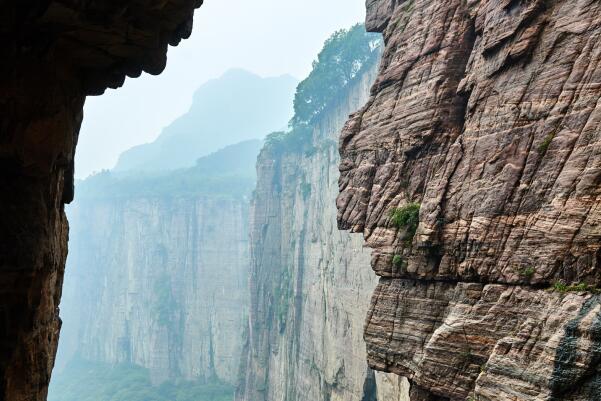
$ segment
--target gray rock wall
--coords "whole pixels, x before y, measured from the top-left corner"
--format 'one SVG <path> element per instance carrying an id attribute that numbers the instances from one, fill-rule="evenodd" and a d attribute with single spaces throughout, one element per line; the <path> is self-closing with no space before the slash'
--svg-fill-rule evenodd
<path id="1" fill-rule="evenodd" d="M 246 323 L 248 296 L 247 282 L 249 259 L 248 228 L 248 200 L 211 197 L 175 197 L 117 200 L 86 200 L 75 204 L 69 211 L 72 231 L 61 316 L 64 323 L 58 362 L 65 362 L 76 352 L 90 360 L 114 363 L 127 362 L 149 368 L 153 382 L 159 383 L 168 379 L 190 379 L 207 380 L 217 378 L 232 384 L 236 382 Z"/>

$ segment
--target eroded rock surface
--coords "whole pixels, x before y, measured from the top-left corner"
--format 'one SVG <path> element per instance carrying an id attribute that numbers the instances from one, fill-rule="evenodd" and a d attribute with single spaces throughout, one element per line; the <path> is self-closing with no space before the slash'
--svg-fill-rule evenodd
<path id="1" fill-rule="evenodd" d="M 191 31 L 193 10 L 201 4 L 202 0 L 132 1 L 107 2 L 41 1 L 0 1 L 0 94 L 0 174 L 3 188 L 0 192 L 0 306 L 0 398 L 13 401 L 45 399 L 59 333 L 58 305 L 66 255 L 68 226 L 63 209 L 64 203 L 70 202 L 73 196 L 73 159 L 85 96 L 100 93 L 107 87 L 119 87 L 126 76 L 137 76 L 143 71 L 159 73 L 165 65 L 167 46 L 187 37 Z"/>
<path id="2" fill-rule="evenodd" d="M 368 359 L 372 367 L 410 377 L 414 399 L 479 400 L 595 400 L 601 393 L 598 369 L 600 298 L 586 291 L 564 293 L 544 290 L 556 283 L 580 284 L 579 289 L 600 286 L 601 236 L 599 207 L 601 190 L 601 46 L 601 3 L 593 1 L 476 1 L 446 0 L 368 1 L 367 27 L 384 32 L 386 47 L 380 72 L 366 106 L 348 121 L 342 134 L 338 208 L 339 227 L 364 234 L 367 245 L 373 249 L 371 265 L 380 279 L 371 305 L 365 334 L 368 345 Z M 417 232 L 393 224 L 390 213 L 411 203 L 420 203 Z"/>

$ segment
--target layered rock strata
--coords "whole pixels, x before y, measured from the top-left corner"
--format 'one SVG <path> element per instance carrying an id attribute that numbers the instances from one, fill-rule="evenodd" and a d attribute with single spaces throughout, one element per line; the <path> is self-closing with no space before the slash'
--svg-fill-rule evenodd
<path id="1" fill-rule="evenodd" d="M 366 106 L 348 121 L 340 139 L 340 194 L 337 201 L 339 228 L 362 233 L 368 246 L 373 249 L 371 264 L 380 280 L 373 297 L 365 331 L 370 367 L 408 377 L 412 384 L 412 400 L 593 400 L 601 394 L 599 363 L 601 303 L 595 288 L 601 285 L 600 278 L 601 110 L 601 48 L 597 45 L 601 32 L 601 4 L 593 1 L 494 0 L 488 1 L 404 1 L 368 0 L 367 28 L 384 33 L 386 46 L 380 72 Z M 414 230 L 393 217 L 419 204 L 419 224 Z"/>
<path id="2" fill-rule="evenodd" d="M 159 198 L 105 199 L 78 200 L 69 210 L 72 235 L 61 313 L 64 324 L 59 355 L 61 361 L 67 362 L 74 355 L 94 362 L 134 364 L 149 369 L 152 381 L 157 385 L 165 381 L 192 380 L 202 382 L 215 379 L 236 385 L 247 319 L 249 256 L 248 231 L 248 199 L 210 196 L 189 197 L 173 195 Z"/>
<path id="3" fill-rule="evenodd" d="M 403 382 L 391 377 L 375 375 L 366 364 L 365 345 L 362 338 L 364 319 L 370 296 L 376 284 L 375 278 L 364 267 L 370 256 L 363 248 L 360 237 L 337 231 L 335 203 L 338 176 L 336 138 L 349 113 L 359 108 L 365 101 L 376 71 L 374 67 L 364 73 L 338 101 L 322 113 L 312 128 L 312 135 L 304 146 L 289 149 L 267 143 L 259 156 L 257 164 L 258 181 L 251 209 L 251 303 L 249 336 L 242 368 L 243 374 L 236 399 L 247 401 L 282 401 L 286 400 L 345 401 L 375 400 L 379 392 L 386 400 L 404 401 L 407 393 Z"/>
<path id="4" fill-rule="evenodd" d="M 201 4 L 202 0 L 132 1 L 108 2 L 39 1 L 24 2 L 8 0 L 0 2 L 0 78 L 2 120 L 0 124 L 0 157 L 2 190 L 0 194 L 0 303 L 1 307 L 0 334 L 0 398 L 13 401 L 45 399 L 59 333 L 58 305 L 66 255 L 68 225 L 62 207 L 73 198 L 73 159 L 85 96 L 100 93 L 107 87 L 119 87 L 126 76 L 137 76 L 143 71 L 159 73 L 165 65 L 167 46 L 176 44 L 191 33 L 193 10 Z"/>

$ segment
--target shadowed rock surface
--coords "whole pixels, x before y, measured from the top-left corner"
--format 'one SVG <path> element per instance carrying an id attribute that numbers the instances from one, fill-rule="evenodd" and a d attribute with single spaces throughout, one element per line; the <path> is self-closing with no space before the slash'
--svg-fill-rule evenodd
<path id="1" fill-rule="evenodd" d="M 337 201 L 339 228 L 363 233 L 367 245 L 373 249 L 371 265 L 381 280 L 373 295 L 365 333 L 371 367 L 405 376 L 413 382 L 412 400 L 596 400 L 601 392 L 598 363 L 601 304 L 595 288 L 600 285 L 601 108 L 601 47 L 601 4 L 593 1 L 460 1 L 406 1 L 368 0 L 367 28 L 384 33 L 386 45 L 380 72 L 366 106 L 346 123 L 340 142 L 340 193 Z M 396 223 L 391 213 L 405 211 L 411 203 L 420 204 L 418 227 Z M 543 290 L 555 284 L 556 291 Z"/>
<path id="2" fill-rule="evenodd" d="M 45 399 L 59 334 L 58 306 L 67 249 L 68 226 L 62 206 L 73 199 L 73 159 L 85 96 L 102 93 L 106 87 L 119 88 L 126 76 L 137 77 L 143 71 L 158 75 L 165 66 L 168 44 L 174 45 L 191 34 L 193 9 L 201 5 L 202 0 L 130 1 L 109 2 L 91 1 L 5 1 L 0 2 L 0 88 L 1 92 L 0 155 L 2 190 L 0 194 L 0 315 L 0 398 L 13 401 Z"/>

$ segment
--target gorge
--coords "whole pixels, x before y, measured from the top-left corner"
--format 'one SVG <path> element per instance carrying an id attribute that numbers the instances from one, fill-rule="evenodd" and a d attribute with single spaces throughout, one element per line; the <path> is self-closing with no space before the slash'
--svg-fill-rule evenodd
<path id="1" fill-rule="evenodd" d="M 231 400 L 237 380 L 248 311 L 249 246 L 248 242 L 249 200 L 256 183 L 255 163 L 262 142 L 256 138 L 261 130 L 273 130 L 285 125 L 290 118 L 296 81 L 288 76 L 263 78 L 243 70 L 231 70 L 199 87 L 189 110 L 164 129 L 155 141 L 124 152 L 115 169 L 98 173 L 76 183 L 77 200 L 67 210 L 71 228 L 70 249 L 61 304 L 62 334 L 49 400 L 79 400 L 85 391 L 90 400 L 101 399 L 109 393 L 127 393 L 130 401 L 152 397 L 147 392 L 137 393 L 133 390 L 142 384 L 147 387 L 162 388 L 170 400 L 169 390 L 190 393 L 209 390 L 216 384 Z M 113 366 L 120 366 L 122 376 L 131 376 L 131 380 L 93 380 Z M 82 370 L 91 371 L 86 376 L 78 374 Z M 238 140 L 244 141 L 215 150 Z"/>
<path id="2" fill-rule="evenodd" d="M 251 204 L 250 229 L 251 256 L 249 337 L 244 357 L 241 380 L 236 399 L 242 401 L 296 400 L 305 399 L 323 401 L 406 400 L 406 383 L 399 378 L 376 376 L 366 363 L 365 347 L 362 337 L 364 318 L 376 280 L 366 268 L 370 256 L 363 247 L 359 236 L 336 231 L 335 199 L 337 194 L 338 164 L 337 136 L 349 114 L 364 104 L 377 71 L 380 54 L 379 48 L 372 49 L 362 60 L 354 52 L 352 58 L 362 66 L 353 77 L 352 67 L 356 62 L 349 62 L 346 72 L 352 77 L 344 86 L 333 86 L 324 72 L 344 68 L 345 51 L 367 40 L 373 43 L 379 42 L 379 36 L 369 35 L 359 40 L 355 37 L 364 35 L 362 26 L 356 26 L 347 33 L 335 35 L 326 43 L 310 76 L 300 84 L 295 101 L 296 125 L 292 132 L 270 134 L 257 160 L 257 187 Z M 315 99 L 321 99 L 319 93 L 326 93 L 322 105 L 313 113 Z M 311 104 L 311 112 L 303 112 L 303 104 Z M 304 88 L 312 88 L 313 93 L 307 94 Z"/>
<path id="3" fill-rule="evenodd" d="M 241 142 L 199 159 L 194 167 L 167 172 L 114 169 L 77 183 L 78 201 L 68 209 L 72 235 L 61 312 L 64 323 L 49 401 L 79 400 L 84 392 L 87 400 L 99 400 L 113 393 L 112 400 L 167 400 L 179 393 L 178 399 L 210 400 L 225 399 L 236 384 L 238 400 L 296 399 L 308 396 L 318 400 L 406 400 L 407 383 L 397 376 L 376 375 L 367 365 L 362 336 L 363 321 L 376 280 L 365 267 L 370 259 L 359 238 L 336 230 L 337 162 L 337 136 L 349 114 L 363 105 L 376 75 L 380 53 L 380 35 L 367 35 L 359 24 L 348 31 L 339 31 L 326 43 L 310 76 L 298 85 L 292 130 L 270 134 L 263 145 L 258 141 Z M 174 147 L 159 147 L 162 135 L 190 152 L 207 149 L 187 141 L 191 129 L 175 133 L 168 127 L 155 143 L 160 150 Z M 200 89 L 189 112 L 179 120 L 197 120 L 203 103 L 214 97 Z M 272 97 L 262 92 L 242 90 L 236 98 L 251 95 L 263 105 Z M 238 117 L 239 106 L 229 105 L 233 123 L 246 120 L 245 113 Z M 136 149 L 139 161 L 155 151 Z M 119 368 L 120 379 L 103 374 Z M 198 395 L 221 389 L 210 398 Z M 202 137 L 202 124 L 192 130 Z M 278 87 L 286 88 L 289 84 L 283 80 Z"/>
<path id="4" fill-rule="evenodd" d="M 84 97 L 121 84 L 125 75 L 136 76 L 143 69 L 157 74 L 164 67 L 166 46 L 190 34 L 192 11 L 203 2 L 167 0 L 113 3 L 47 1 L 29 9 L 9 0 L 0 6 L 7 11 L 2 29 L 7 59 L 2 76 L 2 104 L 10 118 L 2 119 L 0 157 L 6 190 L 0 195 L 2 240 L 0 391 L 4 400 L 45 400 L 61 324 L 58 318 L 68 229 L 63 205 L 78 197 L 69 210 L 71 229 L 69 264 L 60 313 L 64 321 L 53 381 L 72 397 L 50 395 L 50 401 L 83 399 L 100 377 L 123 387 L 110 401 L 143 400 L 216 401 L 432 401 L 601 400 L 601 216 L 599 212 L 601 189 L 601 46 L 601 3 L 591 0 L 366 0 L 366 25 L 339 31 L 326 42 L 309 76 L 297 86 L 292 119 L 287 130 L 275 119 L 261 142 L 253 131 L 231 143 L 214 142 L 210 151 L 198 155 L 193 145 L 146 145 L 125 155 L 116 169 L 74 184 L 73 161 Z M 190 153 L 169 165 L 175 146 Z M 36 88 L 35 102 L 24 88 Z"/>
<path id="5" fill-rule="evenodd" d="M 102 399 L 102 393 L 129 391 L 129 401 L 146 399 L 133 392 L 138 378 L 118 384 L 103 382 L 94 391 L 76 372 L 84 366 L 95 364 L 94 375 L 119 365 L 124 373 L 132 374 L 141 368 L 148 372 L 148 387 L 172 384 L 175 389 L 189 391 L 191 382 L 198 391 L 208 383 L 220 385 L 226 394 L 232 392 L 237 381 L 248 309 L 249 248 L 248 243 L 248 199 L 255 184 L 254 165 L 261 141 L 253 140 L 230 146 L 198 161 L 195 167 L 158 178 L 139 177 L 117 178 L 108 173 L 92 177 L 77 186 L 78 200 L 68 210 L 72 235 L 61 309 L 63 324 L 61 339 L 49 400 L 80 400 L 82 392 L 87 392 L 89 399 Z M 175 180 L 182 180 L 185 185 L 173 186 Z"/>

